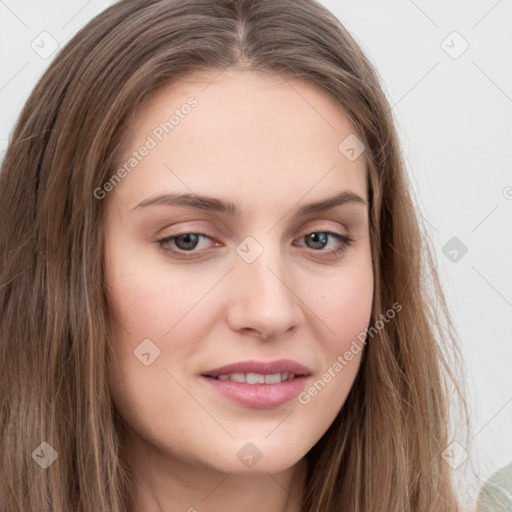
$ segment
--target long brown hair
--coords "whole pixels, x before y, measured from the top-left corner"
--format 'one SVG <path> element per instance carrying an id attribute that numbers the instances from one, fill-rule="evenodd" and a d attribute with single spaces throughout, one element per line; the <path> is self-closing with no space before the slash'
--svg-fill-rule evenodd
<path id="1" fill-rule="evenodd" d="M 196 70 L 223 70 L 229 67 L 259 70 L 309 82 L 334 97 L 364 143 L 370 200 L 370 223 L 375 283 L 372 325 L 396 302 L 403 307 L 393 320 L 368 339 L 359 372 L 345 405 L 325 435 L 310 451 L 303 510 L 309 512 L 350 512 L 456 511 L 456 498 L 448 467 L 440 455 L 449 442 L 448 411 L 450 388 L 460 389 L 448 363 L 458 364 L 458 350 L 446 351 L 455 344 L 437 274 L 414 210 L 390 107 L 380 85 L 377 73 L 343 25 L 315 0 L 122 0 L 95 18 L 62 49 L 35 88 L 19 118 L 3 161 L 0 179 L 0 357 L 2 371 L 0 377 L 0 499 L 4 512 L 125 512 L 129 493 L 130 473 L 119 453 L 119 425 L 107 373 L 109 311 L 103 283 L 104 217 L 105 200 L 98 200 L 93 193 L 113 176 L 113 156 L 127 124 L 144 98 L 161 86 Z M 45 470 L 34 461 L 56 455 L 58 459 Z"/>

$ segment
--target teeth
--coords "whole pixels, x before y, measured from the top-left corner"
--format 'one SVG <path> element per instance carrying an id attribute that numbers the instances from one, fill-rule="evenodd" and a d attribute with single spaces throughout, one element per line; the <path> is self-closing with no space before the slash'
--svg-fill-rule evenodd
<path id="1" fill-rule="evenodd" d="M 276 384 L 288 380 L 295 378 L 295 375 L 291 373 L 278 373 L 266 375 L 253 373 L 249 373 L 245 374 L 241 373 L 234 373 L 227 375 L 229 374 L 218 375 L 217 378 L 219 380 L 226 381 L 230 380 L 235 382 L 253 384 Z"/>
<path id="2" fill-rule="evenodd" d="M 286 380 L 285 375 L 287 376 L 287 374 L 285 374 L 275 373 L 277 374 L 265 375 L 264 380 L 266 384 L 274 384 L 279 383 L 283 380 L 280 379 Z"/>
<path id="3" fill-rule="evenodd" d="M 261 384 L 265 383 L 265 376 L 260 374 L 250 373 L 246 374 L 246 379 L 245 379 L 248 384 Z"/>

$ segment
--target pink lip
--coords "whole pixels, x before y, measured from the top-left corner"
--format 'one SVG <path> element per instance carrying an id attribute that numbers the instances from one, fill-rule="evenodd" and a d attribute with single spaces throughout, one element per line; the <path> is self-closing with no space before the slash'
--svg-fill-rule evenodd
<path id="1" fill-rule="evenodd" d="M 218 392 L 222 395 L 245 406 L 253 408 L 275 408 L 291 400 L 303 390 L 308 377 L 310 373 L 308 368 L 298 363 L 288 360 L 281 360 L 277 361 L 265 362 L 249 361 L 230 364 L 203 373 L 201 377 Z M 266 375 L 277 373 L 294 373 L 296 378 L 275 384 L 250 384 L 231 381 L 224 381 L 216 379 L 218 375 L 233 373 L 254 373 Z"/>
<path id="2" fill-rule="evenodd" d="M 244 361 L 230 364 L 201 373 L 205 376 L 216 377 L 221 374 L 242 373 L 254 373 L 268 375 L 278 373 L 292 373 L 300 376 L 305 375 L 309 375 L 310 371 L 307 367 L 291 360 L 279 360 L 275 361 L 260 362 L 256 361 Z"/>

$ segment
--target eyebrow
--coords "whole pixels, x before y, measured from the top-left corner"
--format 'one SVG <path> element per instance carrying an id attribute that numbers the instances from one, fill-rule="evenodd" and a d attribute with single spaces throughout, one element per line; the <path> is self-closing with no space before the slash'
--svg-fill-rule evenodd
<path id="1" fill-rule="evenodd" d="M 203 211 L 221 213 L 225 213 L 231 215 L 239 215 L 241 211 L 240 207 L 236 203 L 218 198 L 209 196 L 186 193 L 166 193 L 145 199 L 131 210 L 157 205 L 182 206 Z M 368 205 L 368 202 L 358 195 L 353 192 L 344 190 L 335 195 L 319 201 L 309 203 L 302 206 L 296 210 L 295 215 L 300 216 L 323 212 L 348 203 Z"/>

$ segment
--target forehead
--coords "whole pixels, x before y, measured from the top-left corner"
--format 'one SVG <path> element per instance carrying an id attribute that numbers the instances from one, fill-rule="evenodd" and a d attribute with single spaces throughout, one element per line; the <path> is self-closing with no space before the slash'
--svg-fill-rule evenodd
<path id="1" fill-rule="evenodd" d="M 350 189 L 366 199 L 366 178 L 364 154 L 351 162 L 339 149 L 340 143 L 354 132 L 353 126 L 331 96 L 324 91 L 306 82 L 286 79 L 280 75 L 251 71 L 228 70 L 192 74 L 163 87 L 153 94 L 141 105 L 124 136 L 123 143 L 117 157 L 117 165 L 121 165 L 150 139 L 152 148 L 116 189 L 116 194 L 124 197 L 131 202 L 162 189 L 196 193 L 211 193 L 213 189 L 252 203 L 264 195 L 279 200 L 284 195 L 297 199 L 311 191 L 311 199 L 327 191 Z"/>

